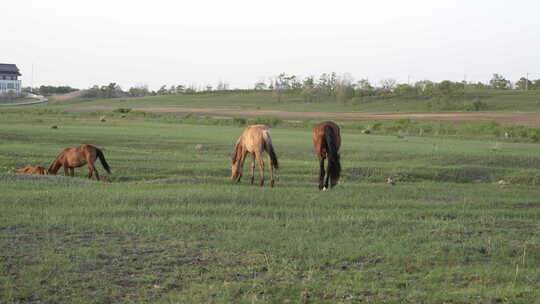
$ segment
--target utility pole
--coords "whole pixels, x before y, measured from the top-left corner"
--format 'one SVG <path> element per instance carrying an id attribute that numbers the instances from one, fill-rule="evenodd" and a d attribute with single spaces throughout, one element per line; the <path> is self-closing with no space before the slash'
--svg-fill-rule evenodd
<path id="1" fill-rule="evenodd" d="M 465 107 L 466 93 L 466 87 L 467 83 L 466 78 L 467 80 L 467 76 L 468 75 L 464 74 L 463 87 L 463 102 Z"/>

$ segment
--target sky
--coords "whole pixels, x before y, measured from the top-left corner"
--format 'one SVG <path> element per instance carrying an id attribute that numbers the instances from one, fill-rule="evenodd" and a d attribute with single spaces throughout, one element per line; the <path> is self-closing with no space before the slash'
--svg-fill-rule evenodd
<path id="1" fill-rule="evenodd" d="M 233 88 L 251 88 L 256 81 L 267 80 L 283 72 L 304 77 L 328 72 L 349 73 L 356 80 L 367 78 L 373 83 L 391 78 L 401 82 L 424 80 L 488 81 L 493 73 L 499 73 L 514 81 L 528 73 L 531 79 L 540 79 L 540 1 L 471 0 L 439 1 L 416 0 L 342 1 L 338 0 L 284 1 L 238 1 L 98 0 L 90 1 L 68 0 L 19 0 L 2 3 L 0 50 L 0 63 L 15 63 L 21 69 L 23 85 L 65 85 L 82 88 L 116 82 L 125 89 L 137 85 L 147 85 L 154 90 L 165 85 L 179 84 L 201 86 L 226 82 Z"/>

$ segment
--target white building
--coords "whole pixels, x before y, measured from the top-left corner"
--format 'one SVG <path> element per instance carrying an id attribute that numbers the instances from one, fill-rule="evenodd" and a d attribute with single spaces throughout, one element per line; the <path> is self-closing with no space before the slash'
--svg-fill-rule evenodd
<path id="1" fill-rule="evenodd" d="M 21 76 L 19 70 L 15 64 L 4 64 L 0 63 L 0 94 L 8 93 L 9 92 L 14 92 L 18 94 L 21 93 L 21 80 L 18 80 L 18 76 Z"/>

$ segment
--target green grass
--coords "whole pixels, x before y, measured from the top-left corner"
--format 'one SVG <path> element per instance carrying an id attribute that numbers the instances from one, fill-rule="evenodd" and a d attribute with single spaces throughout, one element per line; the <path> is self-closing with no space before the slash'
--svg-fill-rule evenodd
<path id="1" fill-rule="evenodd" d="M 282 167 L 275 188 L 250 186 L 245 174 L 241 185 L 229 182 L 231 147 L 242 131 L 241 127 L 188 124 L 109 117 L 105 123 L 91 117 L 52 111 L 2 111 L 0 125 L 0 231 L 0 303 L 51 302 L 111 303 L 116 302 L 199 303 L 262 302 L 320 303 L 353 302 L 384 303 L 534 303 L 540 296 L 537 285 L 540 280 L 540 202 L 538 194 L 540 159 L 537 144 L 439 138 L 362 135 L 344 128 L 342 154 L 344 173 L 341 184 L 333 191 L 319 192 L 316 183 L 318 164 L 311 147 L 311 129 L 284 127 L 272 128 L 273 141 Z M 35 178 L 15 176 L 7 171 L 28 165 L 48 165 L 63 148 L 89 143 L 105 148 L 105 155 L 113 170 L 112 185 L 83 180 L 87 168 L 76 169 L 76 178 L 53 177 Z M 382 182 L 387 175 L 397 175 L 398 183 L 393 187 Z M 203 152 L 193 149 L 198 143 L 207 146 Z M 500 179 L 511 181 L 510 185 L 495 184 Z"/>
<path id="2" fill-rule="evenodd" d="M 21 103 L 36 101 L 37 99 L 28 98 L 24 98 L 20 97 L 21 98 L 7 99 L 0 99 L 0 105 L 18 104 Z"/>
<path id="3" fill-rule="evenodd" d="M 272 96 L 271 92 L 225 93 L 214 93 L 190 95 L 175 95 L 93 100 L 52 101 L 48 104 L 63 108 L 75 105 L 83 107 L 90 106 L 139 107 L 185 107 L 208 108 L 243 109 L 254 110 L 258 109 L 267 110 L 307 111 L 338 112 L 419 112 L 442 111 L 465 111 L 468 105 L 477 100 L 481 100 L 487 104 L 487 111 L 520 112 L 540 112 L 540 90 L 523 91 L 511 90 L 475 90 L 466 92 L 465 99 L 457 98 L 448 105 L 437 99 L 426 99 L 414 97 L 397 97 L 384 99 L 356 98 L 351 101 L 341 103 L 331 99 L 324 99 L 318 102 L 306 103 L 299 94 L 286 94 L 280 103 Z"/>

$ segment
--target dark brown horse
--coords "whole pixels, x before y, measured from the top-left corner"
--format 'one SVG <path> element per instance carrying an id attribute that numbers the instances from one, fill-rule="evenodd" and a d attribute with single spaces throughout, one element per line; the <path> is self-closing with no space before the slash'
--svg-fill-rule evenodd
<path id="1" fill-rule="evenodd" d="M 334 187 L 339 181 L 341 169 L 339 149 L 341 144 L 340 129 L 338 125 L 333 122 L 329 121 L 318 124 L 315 128 L 313 139 L 314 149 L 316 154 L 319 158 L 320 164 L 319 185 L 319 189 L 325 190 L 329 188 L 329 179 L 330 181 L 330 188 Z M 325 167 L 324 163 L 325 159 L 328 159 L 328 165 L 327 172 L 325 172 Z"/>
<path id="2" fill-rule="evenodd" d="M 94 163 L 98 157 L 104 169 L 110 174 L 110 167 L 106 161 L 102 151 L 93 145 L 82 145 L 82 146 L 70 148 L 66 148 L 63 152 L 59 154 L 48 169 L 49 173 L 55 175 L 61 167 L 64 167 L 65 176 L 74 176 L 74 169 L 82 166 L 88 164 L 89 171 L 88 178 L 94 177 L 96 180 L 100 180 L 98 172 L 94 165 Z"/>
<path id="3" fill-rule="evenodd" d="M 242 175 L 244 162 L 247 154 L 251 153 L 253 157 L 251 167 L 251 184 L 254 184 L 254 176 L 255 160 L 258 161 L 260 169 L 260 185 L 263 186 L 264 182 L 264 161 L 262 157 L 263 152 L 266 151 L 269 156 L 269 166 L 271 185 L 273 188 L 274 184 L 273 169 L 279 169 L 278 160 L 273 148 L 270 131 L 268 127 L 263 125 L 253 125 L 245 128 L 241 136 L 236 143 L 234 153 L 232 159 L 232 169 L 231 179 L 240 182 Z"/>

